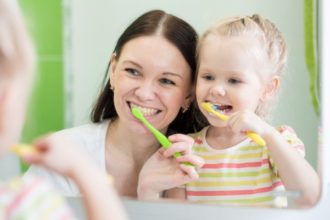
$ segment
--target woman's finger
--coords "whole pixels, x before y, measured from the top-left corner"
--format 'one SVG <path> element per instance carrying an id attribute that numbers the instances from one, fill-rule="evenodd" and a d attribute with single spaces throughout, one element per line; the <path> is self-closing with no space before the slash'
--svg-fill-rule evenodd
<path id="1" fill-rule="evenodd" d="M 187 154 L 191 154 L 192 152 L 192 145 L 188 143 L 184 142 L 176 142 L 178 143 L 173 143 L 170 147 L 170 148 L 164 151 L 164 155 L 165 157 L 169 157 L 173 155 L 175 154 L 173 153 L 179 152 L 183 155 Z"/>
<path id="2" fill-rule="evenodd" d="M 180 164 L 180 169 L 186 174 L 184 179 L 185 183 L 187 183 L 193 180 L 195 180 L 199 178 L 199 176 L 195 168 L 191 166 L 183 165 L 185 164 Z"/>
<path id="3" fill-rule="evenodd" d="M 204 159 L 196 155 L 190 154 L 188 155 L 184 155 L 181 157 L 175 159 L 180 163 L 187 162 L 188 162 L 194 165 L 194 167 L 199 168 L 201 168 L 205 163 Z"/>

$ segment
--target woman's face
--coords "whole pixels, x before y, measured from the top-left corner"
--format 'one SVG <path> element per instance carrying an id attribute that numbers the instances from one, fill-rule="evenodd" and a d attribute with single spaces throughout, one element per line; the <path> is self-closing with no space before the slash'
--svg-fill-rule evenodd
<path id="1" fill-rule="evenodd" d="M 178 49 L 161 36 L 143 36 L 131 40 L 124 45 L 119 58 L 114 55 L 112 59 L 110 80 L 114 91 L 114 103 L 121 123 L 125 123 L 128 127 L 132 128 L 136 131 L 146 132 L 146 128 L 132 115 L 131 110 L 132 106 L 138 106 L 147 120 L 157 128 L 164 131 L 175 118 L 182 107 L 186 107 L 190 104 L 190 99 L 192 84 L 190 67 Z"/>

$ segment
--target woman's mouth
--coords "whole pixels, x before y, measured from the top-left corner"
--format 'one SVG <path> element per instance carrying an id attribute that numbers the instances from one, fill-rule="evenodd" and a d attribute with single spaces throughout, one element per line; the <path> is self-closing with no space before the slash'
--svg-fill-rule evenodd
<path id="1" fill-rule="evenodd" d="M 144 117 L 145 116 L 147 117 L 149 116 L 153 116 L 161 112 L 161 110 L 153 108 L 148 107 L 144 107 L 133 103 L 132 102 L 128 102 L 128 104 L 131 110 L 133 106 L 134 107 L 138 107 L 142 113 Z"/>

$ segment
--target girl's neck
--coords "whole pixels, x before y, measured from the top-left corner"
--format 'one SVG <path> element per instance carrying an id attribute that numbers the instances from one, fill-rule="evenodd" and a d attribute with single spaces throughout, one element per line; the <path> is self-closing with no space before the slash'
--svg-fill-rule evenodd
<path id="1" fill-rule="evenodd" d="M 244 135 L 235 133 L 228 127 L 215 127 L 210 125 L 208 129 L 205 137 L 208 144 L 213 148 L 218 150 L 225 149 L 229 148 L 238 144 L 243 141 L 246 137 Z"/>

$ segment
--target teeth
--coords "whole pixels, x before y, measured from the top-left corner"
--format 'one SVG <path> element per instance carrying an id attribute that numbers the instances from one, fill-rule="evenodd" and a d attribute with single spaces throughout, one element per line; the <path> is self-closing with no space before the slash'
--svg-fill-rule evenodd
<path id="1" fill-rule="evenodd" d="M 147 108 L 140 106 L 139 106 L 135 104 L 131 103 L 131 105 L 130 103 L 131 107 L 138 107 L 144 116 L 148 116 L 155 115 L 158 111 L 159 110 L 151 108 Z"/>

